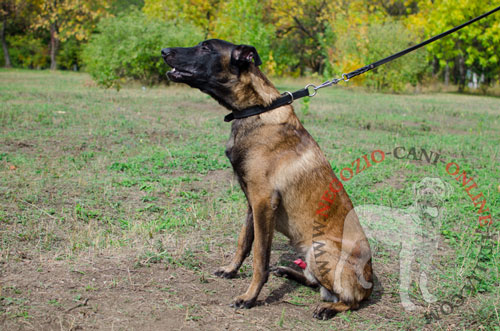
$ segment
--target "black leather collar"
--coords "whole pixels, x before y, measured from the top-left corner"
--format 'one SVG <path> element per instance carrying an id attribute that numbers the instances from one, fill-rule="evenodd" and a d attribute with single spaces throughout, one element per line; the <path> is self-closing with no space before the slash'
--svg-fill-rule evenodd
<path id="1" fill-rule="evenodd" d="M 281 97 L 273 101 L 270 105 L 266 106 L 254 106 L 237 111 L 234 111 L 224 117 L 224 122 L 230 122 L 234 119 L 240 119 L 245 118 L 263 113 L 291 103 L 295 100 L 304 97 L 309 96 L 309 91 L 305 88 L 292 93 L 288 92 L 283 93 Z"/>

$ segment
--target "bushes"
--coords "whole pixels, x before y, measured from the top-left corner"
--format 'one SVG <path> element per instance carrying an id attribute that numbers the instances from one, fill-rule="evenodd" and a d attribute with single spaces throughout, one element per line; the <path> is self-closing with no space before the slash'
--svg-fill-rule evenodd
<path id="1" fill-rule="evenodd" d="M 165 73 L 168 69 L 161 58 L 160 51 L 165 46 L 192 46 L 205 38 L 200 28 L 184 23 L 179 20 L 162 20 L 145 16 L 142 12 L 136 10 L 116 17 L 105 19 L 98 24 L 98 33 L 93 35 L 84 49 L 82 57 L 85 68 L 99 84 L 109 87 L 113 86 L 119 88 L 121 83 L 131 79 L 138 80 L 145 84 L 152 84 L 166 80 Z M 373 62 L 416 43 L 416 39 L 401 22 L 378 23 L 366 24 L 355 29 L 349 28 L 350 24 L 339 23 L 335 32 L 327 25 L 326 32 L 321 36 L 318 48 L 321 55 L 327 59 L 323 74 L 329 78 Z M 266 24 L 262 15 L 263 7 L 252 7 L 252 1 L 230 1 L 224 5 L 225 15 L 221 14 L 214 23 L 216 27 L 212 35 L 239 43 L 247 43 L 255 45 L 264 61 L 263 69 L 269 74 L 284 74 L 286 68 L 295 65 L 289 53 L 293 46 L 275 37 L 276 31 L 272 25 Z M 425 51 L 421 50 L 366 74 L 357 78 L 355 82 L 377 90 L 402 91 L 410 84 L 415 86 L 429 68 Z M 68 51 L 68 65 L 76 57 L 71 47 Z"/>
<path id="2" fill-rule="evenodd" d="M 214 24 L 215 28 L 211 36 L 229 41 L 236 44 L 248 44 L 254 46 L 257 50 L 263 63 L 263 66 L 269 74 L 274 74 L 276 63 L 273 59 L 271 52 L 272 44 L 275 40 L 275 29 L 271 24 L 264 22 L 263 15 L 264 10 L 262 4 L 251 0 L 231 0 L 224 3 Z"/>
<path id="3" fill-rule="evenodd" d="M 137 10 L 126 14 L 102 20 L 97 27 L 98 33 L 91 36 L 89 43 L 84 47 L 82 58 L 85 68 L 100 85 L 119 88 L 121 83 L 129 79 L 135 79 L 140 81 L 144 84 L 152 84 L 166 79 L 165 74 L 168 68 L 161 58 L 160 52 L 162 48 L 169 46 L 191 46 L 203 40 L 203 34 L 196 28 L 187 24 L 176 25 L 172 22 L 167 22 L 149 18 Z"/>
<path id="4" fill-rule="evenodd" d="M 337 76 L 341 73 L 350 71 L 379 60 L 417 43 L 417 38 L 413 36 L 401 22 L 390 22 L 383 24 L 371 24 L 355 32 L 348 30 L 344 33 L 339 34 L 334 50 L 330 52 L 331 56 L 327 70 L 328 76 Z M 368 87 L 381 91 L 389 90 L 399 92 L 404 90 L 408 84 L 415 86 L 429 68 L 424 49 L 408 54 L 399 59 L 384 65 L 357 78 L 356 81 Z"/>
<path id="5" fill-rule="evenodd" d="M 81 52 L 82 47 L 80 42 L 76 38 L 72 37 L 67 40 L 62 44 L 61 48 L 58 53 L 57 58 L 58 69 L 74 70 L 78 70 L 81 64 L 80 62 Z"/>
<path id="6" fill-rule="evenodd" d="M 381 90 L 385 90 L 389 89 L 396 92 L 404 90 L 407 84 L 414 86 L 418 83 L 421 77 L 428 66 L 425 51 L 422 50 L 410 53 L 399 59 L 385 65 L 375 72 L 369 73 L 366 78 L 366 85 Z M 400 22 L 394 23 L 373 25 L 369 28 L 368 35 L 368 43 L 366 49 L 366 57 L 367 64 L 377 61 L 399 51 L 407 48 L 417 43 L 416 39 Z"/>
<path id="7" fill-rule="evenodd" d="M 16 67 L 34 69 L 39 69 L 46 68 L 49 63 L 49 50 L 44 40 L 38 38 L 31 34 L 27 34 L 23 35 L 15 35 L 6 37 L 9 45 L 9 52 L 13 67 Z"/>

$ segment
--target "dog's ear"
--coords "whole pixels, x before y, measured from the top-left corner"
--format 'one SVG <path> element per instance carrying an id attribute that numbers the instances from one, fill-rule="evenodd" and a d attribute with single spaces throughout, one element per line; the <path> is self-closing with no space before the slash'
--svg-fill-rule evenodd
<path id="1" fill-rule="evenodd" d="M 254 61 L 255 65 L 258 66 L 262 64 L 262 62 L 259 56 L 255 47 L 247 45 L 238 45 L 233 49 L 231 57 L 231 62 L 239 66 L 246 65 Z"/>

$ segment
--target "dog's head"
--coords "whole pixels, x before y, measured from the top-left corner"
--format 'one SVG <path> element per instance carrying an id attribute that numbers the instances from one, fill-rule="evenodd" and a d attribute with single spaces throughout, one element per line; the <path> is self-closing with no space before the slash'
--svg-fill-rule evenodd
<path id="1" fill-rule="evenodd" d="M 432 218 L 437 218 L 444 203 L 444 200 L 448 198 L 452 192 L 452 187 L 447 183 L 438 178 L 433 178 L 425 177 L 419 182 L 415 183 L 413 187 L 415 202 L 415 204 L 421 213 Z"/>
<path id="2" fill-rule="evenodd" d="M 250 72 L 261 72 L 255 68 L 262 63 L 255 47 L 247 45 L 236 45 L 222 40 L 214 39 L 204 41 L 193 47 L 182 48 L 184 47 L 166 48 L 162 49 L 161 54 L 167 64 L 174 69 L 167 73 L 168 78 L 174 82 L 185 83 L 192 87 L 197 88 L 213 97 L 229 109 L 234 109 L 235 93 L 241 93 L 241 89 L 237 88 L 246 80 L 246 74 Z"/>

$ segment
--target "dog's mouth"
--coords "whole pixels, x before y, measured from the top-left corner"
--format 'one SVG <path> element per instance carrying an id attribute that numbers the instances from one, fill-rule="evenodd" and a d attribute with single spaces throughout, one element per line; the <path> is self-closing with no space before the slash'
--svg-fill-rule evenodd
<path id="1" fill-rule="evenodd" d="M 194 73 L 190 71 L 186 70 L 182 70 L 177 68 L 173 68 L 172 70 L 167 72 L 167 77 L 172 80 L 175 81 L 183 80 L 185 79 L 192 78 L 194 75 Z"/>

